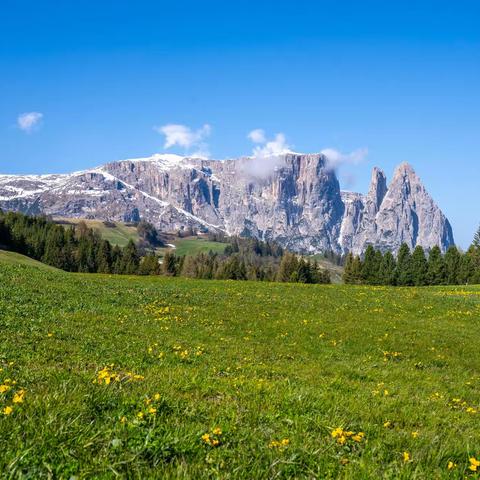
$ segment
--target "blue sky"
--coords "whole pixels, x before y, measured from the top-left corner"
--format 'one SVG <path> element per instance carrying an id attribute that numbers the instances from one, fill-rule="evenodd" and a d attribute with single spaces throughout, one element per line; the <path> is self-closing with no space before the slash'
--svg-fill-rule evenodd
<path id="1" fill-rule="evenodd" d="M 361 163 L 345 162 L 338 174 L 344 188 L 366 192 L 372 166 L 378 165 L 391 177 L 395 164 L 409 160 L 453 225 L 456 241 L 466 248 L 480 220 L 479 160 L 480 140 L 480 4 L 476 1 L 254 1 L 95 1 L 3 0 L 0 21 L 0 173 L 40 173 L 79 170 L 117 159 L 137 157 L 164 151 L 165 136 L 154 128 L 174 123 L 190 128 L 189 152 L 198 145 L 215 159 L 250 153 L 254 145 L 246 136 L 252 129 L 263 129 L 270 140 L 281 132 L 291 149 L 307 153 L 333 148 L 346 154 L 368 148 L 368 154 Z M 178 143 L 167 150 L 173 153 L 184 153 Z M 41 114 L 20 118 L 25 113 Z"/>

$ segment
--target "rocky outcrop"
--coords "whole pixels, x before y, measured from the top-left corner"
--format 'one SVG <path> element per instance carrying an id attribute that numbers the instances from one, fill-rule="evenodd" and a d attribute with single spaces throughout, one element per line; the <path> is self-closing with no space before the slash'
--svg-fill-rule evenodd
<path id="1" fill-rule="evenodd" d="M 444 251 L 453 241 L 452 230 L 447 220 L 431 198 L 410 166 L 403 164 L 397 170 L 388 189 L 385 175 L 380 169 L 374 169 L 370 189 L 366 195 L 341 191 L 335 174 L 322 154 L 302 154 L 288 153 L 275 159 L 243 158 L 218 161 L 158 154 L 148 158 L 113 162 L 92 170 L 66 175 L 26 176 L 0 176 L 0 208 L 16 210 L 34 214 L 45 213 L 53 216 L 98 218 L 113 221 L 136 221 L 143 217 L 163 230 L 177 230 L 188 226 L 211 230 L 220 230 L 233 235 L 247 235 L 266 240 L 275 240 L 293 251 L 314 253 L 328 250 L 360 253 L 370 244 L 382 249 L 396 251 L 404 240 L 411 248 L 418 244 L 428 248 L 438 244 Z M 272 162 L 270 171 L 253 167 L 260 161 Z"/>

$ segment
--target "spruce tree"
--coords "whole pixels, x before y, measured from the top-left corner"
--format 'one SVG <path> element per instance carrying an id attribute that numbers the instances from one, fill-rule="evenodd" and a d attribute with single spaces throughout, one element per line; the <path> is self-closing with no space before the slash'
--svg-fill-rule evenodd
<path id="1" fill-rule="evenodd" d="M 475 233 L 472 244 L 473 247 L 480 250 L 480 225 Z"/>
<path id="2" fill-rule="evenodd" d="M 467 252 L 461 256 L 458 272 L 458 283 L 463 284 L 470 284 L 475 283 L 475 270 L 473 261 L 471 255 Z"/>
<path id="3" fill-rule="evenodd" d="M 379 278 L 382 285 L 395 285 L 396 267 L 396 261 L 393 255 L 390 251 L 387 251 L 383 257 L 382 262 L 380 268 Z"/>
<path id="4" fill-rule="evenodd" d="M 142 258 L 139 266 L 138 273 L 140 275 L 158 275 L 160 270 L 159 265 L 158 257 L 153 253 L 149 253 Z"/>
<path id="5" fill-rule="evenodd" d="M 56 226 L 50 229 L 46 239 L 45 248 L 45 252 L 43 256 L 42 261 L 47 264 L 61 269 L 66 269 L 67 264 L 64 252 L 64 232 L 62 227 L 56 227 Z"/>
<path id="6" fill-rule="evenodd" d="M 375 251 L 373 246 L 369 245 L 365 252 L 364 259 L 362 264 L 361 277 L 364 283 L 372 285 L 376 283 L 378 274 L 379 266 L 377 263 L 377 259 Z"/>
<path id="7" fill-rule="evenodd" d="M 344 283 L 346 284 L 350 284 L 354 283 L 353 280 L 353 262 L 354 258 L 353 253 L 349 252 L 346 257 L 344 267 L 342 278 Z"/>
<path id="8" fill-rule="evenodd" d="M 414 250 L 411 260 L 411 266 L 413 278 L 413 284 L 416 286 L 423 286 L 427 284 L 427 260 L 422 246 L 417 245 Z"/>
<path id="9" fill-rule="evenodd" d="M 288 252 L 285 252 L 281 260 L 279 268 L 277 274 L 277 281 L 282 282 L 287 282 L 296 281 L 295 277 L 298 275 L 298 263 L 296 255 Z"/>
<path id="10" fill-rule="evenodd" d="M 461 260 L 459 251 L 456 247 L 452 245 L 448 249 L 444 257 L 445 269 L 445 277 L 446 283 L 450 285 L 454 285 L 458 283 L 460 260 Z"/>
<path id="11" fill-rule="evenodd" d="M 429 254 L 427 273 L 427 281 L 429 285 L 440 285 L 444 284 L 446 280 L 445 271 L 445 265 L 443 257 L 440 249 L 438 246 L 434 246 L 431 250 Z"/>
<path id="12" fill-rule="evenodd" d="M 413 279 L 412 262 L 410 250 L 406 243 L 402 243 L 398 253 L 397 259 L 396 280 L 397 285 L 402 286 L 408 286 L 413 285 Z"/>
<path id="13" fill-rule="evenodd" d="M 111 246 L 109 242 L 105 240 L 101 240 L 97 250 L 96 261 L 97 273 L 112 273 L 112 263 Z"/>
<path id="14" fill-rule="evenodd" d="M 128 244 L 126 246 L 123 250 L 122 255 L 122 273 L 127 274 L 133 275 L 137 273 L 139 265 L 139 257 L 136 246 L 133 240 L 129 240 Z"/>
<path id="15" fill-rule="evenodd" d="M 361 284 L 362 282 L 362 264 L 361 260 L 359 256 L 355 256 L 352 263 L 352 283 L 355 284 Z"/>
<path id="16" fill-rule="evenodd" d="M 162 274 L 168 276 L 174 276 L 177 274 L 177 270 L 176 259 L 175 254 L 169 251 L 167 251 L 164 256 L 162 264 Z"/>

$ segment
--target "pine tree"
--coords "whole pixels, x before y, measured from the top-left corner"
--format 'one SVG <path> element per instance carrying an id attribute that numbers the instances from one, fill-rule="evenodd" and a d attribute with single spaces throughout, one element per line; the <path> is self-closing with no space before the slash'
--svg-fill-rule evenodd
<path id="1" fill-rule="evenodd" d="M 313 283 L 313 275 L 311 263 L 302 258 L 298 261 L 297 271 L 296 272 L 297 279 L 296 281 L 300 283 Z"/>
<path id="2" fill-rule="evenodd" d="M 349 252 L 346 257 L 344 267 L 342 278 L 344 283 L 346 284 L 350 284 L 354 283 L 353 280 L 353 262 L 354 258 L 353 253 Z"/>
<path id="3" fill-rule="evenodd" d="M 396 261 L 393 255 L 390 251 L 387 251 L 383 257 L 382 262 L 380 268 L 379 278 L 382 285 L 395 285 L 396 275 Z"/>
<path id="4" fill-rule="evenodd" d="M 376 249 L 375 254 L 375 267 L 376 265 L 374 283 L 375 284 L 377 285 L 382 284 L 381 273 L 381 268 L 383 260 L 383 255 L 381 251 Z"/>
<path id="5" fill-rule="evenodd" d="M 175 276 L 177 273 L 177 267 L 175 254 L 174 254 L 169 251 L 167 251 L 164 256 L 162 264 L 162 274 L 168 276 Z"/>
<path id="6" fill-rule="evenodd" d="M 181 272 L 181 275 L 188 278 L 197 278 L 197 272 L 196 263 L 194 257 L 189 255 L 190 256 L 186 256 L 183 265 Z"/>
<path id="7" fill-rule="evenodd" d="M 414 250 L 411 260 L 411 266 L 413 278 L 413 284 L 416 286 L 423 286 L 427 284 L 427 260 L 422 246 L 417 245 Z"/>
<path id="8" fill-rule="evenodd" d="M 136 274 L 138 270 L 139 264 L 139 257 L 135 243 L 130 239 L 126 246 L 123 250 L 122 259 L 122 273 L 132 275 Z"/>
<path id="9" fill-rule="evenodd" d="M 443 257 L 440 249 L 438 246 L 434 246 L 431 250 L 429 255 L 427 273 L 427 281 L 429 285 L 440 285 L 444 284 L 446 280 L 445 271 L 445 265 Z"/>
<path id="10" fill-rule="evenodd" d="M 410 250 L 407 244 L 403 243 L 400 248 L 398 254 L 397 258 L 396 281 L 397 285 L 402 286 L 408 286 L 413 285 L 413 279 L 412 262 Z"/>
<path id="11" fill-rule="evenodd" d="M 475 233 L 472 244 L 473 247 L 480 250 L 480 225 L 479 227 Z"/>
<path id="12" fill-rule="evenodd" d="M 444 257 L 445 269 L 445 275 L 446 283 L 450 285 L 458 284 L 458 278 L 460 263 L 460 254 L 457 248 L 452 245 L 448 249 Z"/>
<path id="13" fill-rule="evenodd" d="M 149 253 L 143 257 L 140 263 L 138 271 L 138 275 L 158 275 L 160 271 L 158 257 L 153 253 Z"/>
<path id="14" fill-rule="evenodd" d="M 112 262 L 111 253 L 111 246 L 109 242 L 105 240 L 101 240 L 97 250 L 96 259 L 97 273 L 111 273 L 111 266 Z"/>
<path id="15" fill-rule="evenodd" d="M 352 275 L 353 283 L 356 284 L 361 284 L 362 282 L 362 264 L 361 260 L 359 256 L 355 256 L 353 260 L 352 267 Z"/>
<path id="16" fill-rule="evenodd" d="M 378 278 L 379 265 L 377 262 L 378 258 L 374 249 L 370 244 L 365 251 L 364 259 L 362 263 L 362 269 L 361 276 L 364 283 L 372 285 L 376 283 Z"/>
<path id="17" fill-rule="evenodd" d="M 458 272 L 458 282 L 461 284 L 470 284 L 475 283 L 475 270 L 473 261 L 471 257 L 468 252 L 460 256 L 461 257 Z"/>
<path id="18" fill-rule="evenodd" d="M 282 282 L 288 282 L 295 281 L 298 276 L 298 261 L 296 255 L 286 252 L 282 257 L 279 268 L 277 274 L 277 281 Z"/>
<path id="19" fill-rule="evenodd" d="M 49 233 L 48 233 L 45 245 L 45 252 L 43 256 L 42 261 L 47 264 L 61 269 L 64 269 L 67 265 L 66 259 L 64 253 L 64 232 L 62 227 L 55 227 L 50 229 Z"/>

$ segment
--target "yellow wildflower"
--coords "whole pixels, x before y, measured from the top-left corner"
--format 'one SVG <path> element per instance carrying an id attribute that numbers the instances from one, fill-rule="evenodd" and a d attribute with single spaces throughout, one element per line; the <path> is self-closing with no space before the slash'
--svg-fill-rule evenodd
<path id="1" fill-rule="evenodd" d="M 358 432 L 357 434 L 352 436 L 352 439 L 357 442 L 361 442 L 365 435 L 364 432 Z"/>
<path id="2" fill-rule="evenodd" d="M 11 406 L 7 406 L 3 408 L 2 413 L 5 415 L 9 415 L 13 412 L 13 408 Z"/>
<path id="3" fill-rule="evenodd" d="M 4 384 L 2 385 L 0 385 L 0 394 L 3 393 L 4 393 L 11 389 L 10 385 Z"/>
<path id="4" fill-rule="evenodd" d="M 289 439 L 285 438 L 279 441 L 277 440 L 272 440 L 269 445 L 269 448 L 284 448 L 288 446 L 290 442 Z"/>
<path id="5" fill-rule="evenodd" d="M 470 470 L 475 472 L 478 471 L 478 467 L 480 466 L 480 461 L 475 458 L 476 457 L 471 457 L 470 459 L 469 457 L 470 466 L 468 467 Z"/>
<path id="6" fill-rule="evenodd" d="M 411 431 L 411 435 L 413 438 L 417 438 L 419 434 L 419 432 L 417 431 L 413 431 L 412 433 Z"/>
<path id="7" fill-rule="evenodd" d="M 451 461 L 449 461 L 447 467 L 448 470 L 452 470 L 452 469 L 456 468 L 457 464 Z"/>
<path id="8" fill-rule="evenodd" d="M 343 431 L 343 429 L 339 427 L 335 429 L 331 432 L 332 437 L 335 438 L 342 435 Z"/>
<path id="9" fill-rule="evenodd" d="M 20 389 L 14 396 L 13 399 L 13 403 L 23 403 L 25 394 L 26 393 L 24 389 Z"/>
<path id="10" fill-rule="evenodd" d="M 404 453 L 403 451 L 403 461 L 406 463 L 410 461 L 411 460 L 411 456 L 410 453 L 405 451 Z"/>

